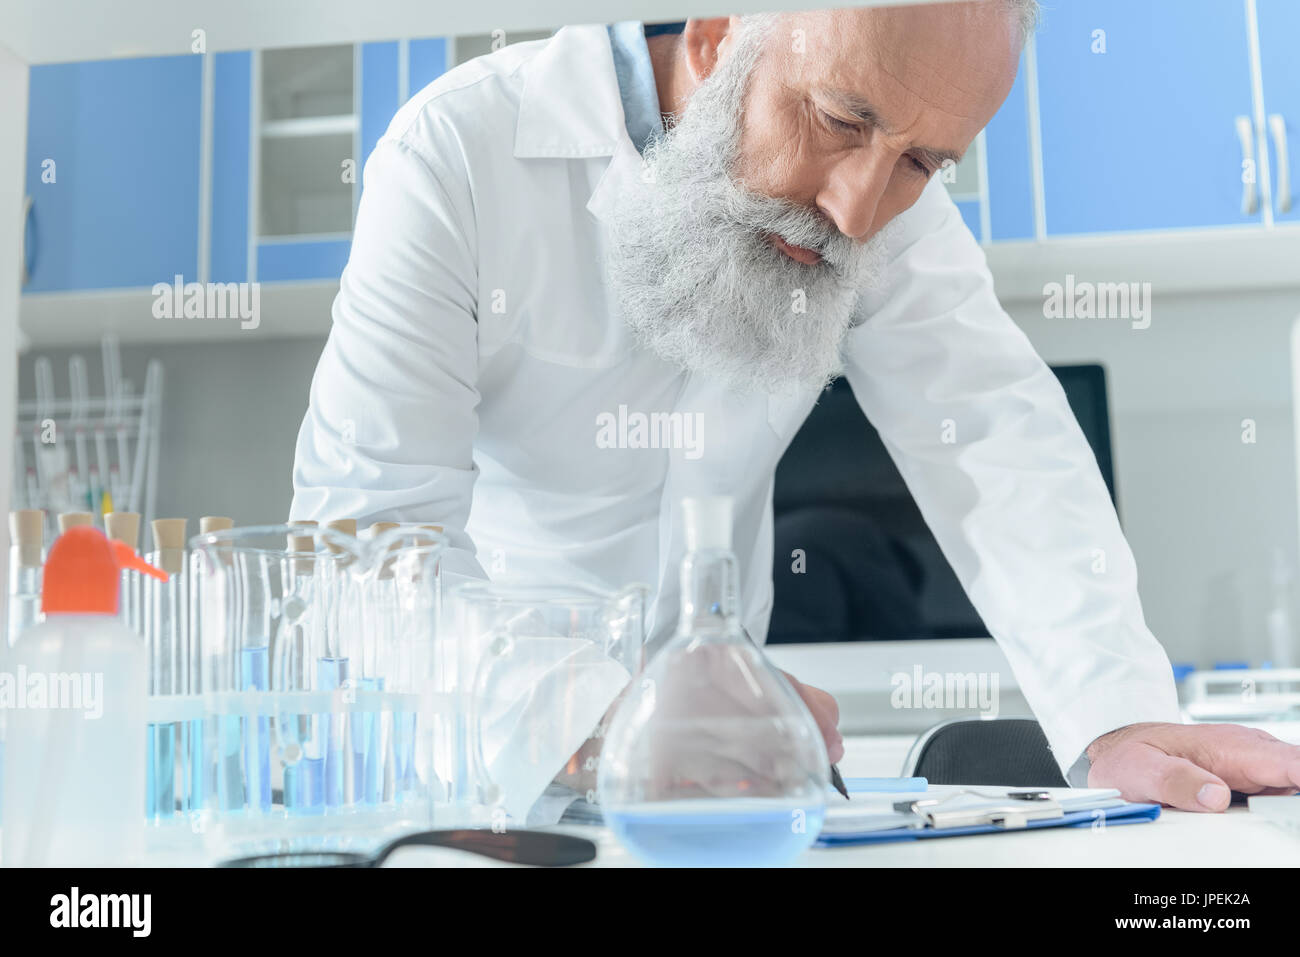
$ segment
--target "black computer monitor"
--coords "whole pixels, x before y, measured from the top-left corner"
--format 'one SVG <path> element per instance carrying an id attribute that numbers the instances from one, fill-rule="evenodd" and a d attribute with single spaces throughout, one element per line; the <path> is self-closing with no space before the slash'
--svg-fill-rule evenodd
<path id="1" fill-rule="evenodd" d="M 774 497 L 775 527 L 774 606 L 768 641 L 776 643 L 988 637 L 988 631 L 959 584 L 877 434 L 860 409 L 847 381 L 839 378 L 822 396 L 777 467 Z M 1099 364 L 1052 366 L 1092 450 L 1113 501 L 1115 496 L 1105 371 Z M 793 554 L 801 549 L 802 566 Z"/>

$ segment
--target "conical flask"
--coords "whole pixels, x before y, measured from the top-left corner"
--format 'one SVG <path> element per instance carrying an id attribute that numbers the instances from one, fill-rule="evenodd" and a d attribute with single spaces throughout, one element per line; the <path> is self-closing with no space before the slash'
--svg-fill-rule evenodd
<path id="1" fill-rule="evenodd" d="M 788 863 L 814 842 L 824 818 L 830 764 L 823 740 L 811 713 L 783 675 L 773 667 L 740 627 L 737 560 L 731 550 L 732 507 L 730 498 L 684 499 L 687 553 L 681 569 L 682 606 L 677 632 L 634 681 L 612 720 L 604 746 L 599 773 L 599 797 L 606 822 L 629 850 L 647 863 L 666 866 L 770 866 Z"/>

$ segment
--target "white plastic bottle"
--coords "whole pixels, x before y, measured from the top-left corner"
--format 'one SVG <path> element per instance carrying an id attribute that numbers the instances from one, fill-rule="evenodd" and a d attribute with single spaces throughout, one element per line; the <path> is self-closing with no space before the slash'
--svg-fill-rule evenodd
<path id="1" fill-rule="evenodd" d="M 9 653 L 8 668 L 14 679 L 15 700 L 9 708 L 3 790 L 3 839 L 0 860 L 5 866 L 124 866 L 138 863 L 143 849 L 144 828 L 147 665 L 144 643 L 116 617 L 122 566 L 160 575 L 123 543 L 112 543 L 97 528 L 82 526 L 66 530 L 51 547 L 44 570 L 41 602 L 46 621 L 24 632 Z"/>

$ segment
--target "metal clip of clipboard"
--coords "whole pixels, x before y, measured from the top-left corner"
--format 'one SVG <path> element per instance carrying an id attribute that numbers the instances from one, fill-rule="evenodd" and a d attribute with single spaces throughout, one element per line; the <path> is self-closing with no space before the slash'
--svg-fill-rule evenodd
<path id="1" fill-rule="evenodd" d="M 1064 814 L 1062 807 L 1047 791 L 1035 790 L 988 793 L 966 788 L 940 798 L 895 802 L 894 811 L 911 814 L 921 819 L 927 827 L 942 829 L 975 826 L 993 826 L 1006 829 L 1024 828 L 1029 821 L 1059 818 Z M 944 808 L 943 805 L 957 798 L 970 796 L 986 799 L 980 803 Z"/>

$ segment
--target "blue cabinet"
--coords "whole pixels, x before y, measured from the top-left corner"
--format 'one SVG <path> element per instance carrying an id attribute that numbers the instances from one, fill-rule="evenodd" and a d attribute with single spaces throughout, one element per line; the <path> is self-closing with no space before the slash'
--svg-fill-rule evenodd
<path id="1" fill-rule="evenodd" d="M 1045 13 L 1037 43 L 1046 229 L 1052 235 L 1259 223 L 1261 212 L 1243 213 L 1243 164 L 1252 148 L 1249 123 L 1253 108 L 1246 4 L 1221 0 L 1091 0 L 1052 5 Z"/>
<path id="2" fill-rule="evenodd" d="M 443 38 L 412 39 L 408 45 L 408 80 L 405 92 L 407 98 L 417 93 L 444 73 L 449 69 L 447 41 Z"/>
<path id="3" fill-rule="evenodd" d="M 364 163 L 410 90 L 423 86 L 446 70 L 446 42 L 440 38 L 363 44 L 356 48 L 350 71 L 351 92 L 345 114 L 334 105 L 317 114 L 286 117 L 267 115 L 266 62 L 254 63 L 255 53 L 217 54 L 214 87 L 214 154 L 211 277 L 215 282 L 249 279 L 250 268 L 259 282 L 337 279 L 350 253 L 351 214 L 336 228 L 320 230 L 285 222 L 270 223 L 262 208 L 263 190 L 305 189 L 304 195 L 293 199 L 299 208 L 310 210 L 338 201 L 340 189 L 349 208 L 354 211 L 364 184 Z M 353 163 L 351 179 L 343 176 L 343 163 Z M 290 181 L 272 179 L 278 171 L 292 176 Z M 293 165 L 296 138 L 301 166 Z"/>
<path id="4" fill-rule="evenodd" d="M 1005 101 L 974 143 L 968 149 L 954 181 L 945 181 L 965 223 L 977 240 L 986 243 L 1007 240 L 1033 240 L 1036 230 L 1034 195 L 1033 158 L 1030 139 L 1030 99 L 1026 55 L 1022 54 L 1015 82 Z"/>
<path id="5" fill-rule="evenodd" d="M 243 282 L 248 280 L 250 231 L 249 186 L 252 171 L 251 88 L 251 54 L 247 52 L 215 53 L 213 62 L 212 187 L 209 262 L 209 280 L 215 282 Z"/>
<path id="6" fill-rule="evenodd" d="M 169 57 L 36 66 L 31 69 L 25 191 L 33 199 L 27 229 L 29 277 L 25 292 L 71 291 L 147 286 L 181 275 L 188 280 L 197 275 L 200 189 L 201 56 Z"/>
<path id="7" fill-rule="evenodd" d="M 990 241 L 1033 239 L 1035 234 L 1033 171 L 1029 116 L 1029 95 L 1026 62 L 1023 54 L 1015 82 L 1005 102 L 985 129 L 987 169 L 986 175 Z"/>
<path id="8" fill-rule="evenodd" d="M 364 162 L 405 98 L 447 70 L 447 41 L 432 38 L 331 48 L 345 75 L 327 106 L 311 96 L 313 78 L 303 77 L 305 115 L 285 119 L 264 108 L 259 53 L 239 52 L 37 66 L 31 70 L 26 189 L 33 202 L 25 227 L 28 278 L 24 292 L 54 292 L 147 287 L 181 277 L 223 282 L 337 279 L 349 255 L 352 217 L 361 191 Z M 269 214 L 264 209 L 262 187 L 279 196 L 285 180 L 267 183 L 268 169 L 287 175 L 290 191 L 315 178 Z M 204 108 L 210 115 L 208 196 L 201 193 Z M 201 263 L 200 210 L 208 208 L 207 261 Z M 313 229 L 323 199 L 332 204 L 328 229 Z M 210 102 L 204 103 L 204 62 L 211 73 Z M 317 50 L 299 54 L 309 63 Z M 297 137 L 301 147 L 282 148 Z M 306 227 L 296 228 L 297 209 Z M 354 163 L 349 177 L 343 163 Z"/>
<path id="9" fill-rule="evenodd" d="M 1300 198 L 1297 194 L 1300 177 L 1300 57 L 1296 54 L 1300 43 L 1300 4 L 1293 0 L 1257 0 L 1257 14 L 1260 37 L 1260 61 L 1270 170 L 1273 215 L 1278 222 L 1300 222 Z"/>

